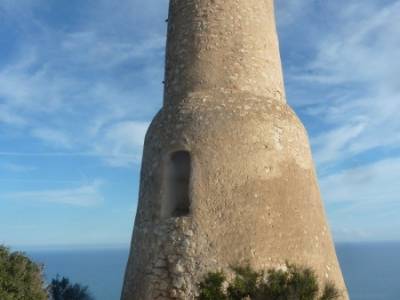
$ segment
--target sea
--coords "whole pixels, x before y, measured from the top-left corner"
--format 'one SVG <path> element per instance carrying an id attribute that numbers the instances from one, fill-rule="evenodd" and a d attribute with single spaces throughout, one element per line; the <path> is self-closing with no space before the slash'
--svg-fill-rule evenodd
<path id="1" fill-rule="evenodd" d="M 90 249 L 73 249 L 31 250 L 25 251 L 33 260 L 44 265 L 45 279 L 49 281 L 58 275 L 68 277 L 71 282 L 84 285 L 88 287 L 95 300 L 119 300 L 121 291 L 124 271 L 128 255 L 128 248 L 109 248 Z M 381 243 L 340 243 L 336 245 L 337 253 L 349 292 L 351 300 L 400 300 L 400 242 L 383 242 Z"/>

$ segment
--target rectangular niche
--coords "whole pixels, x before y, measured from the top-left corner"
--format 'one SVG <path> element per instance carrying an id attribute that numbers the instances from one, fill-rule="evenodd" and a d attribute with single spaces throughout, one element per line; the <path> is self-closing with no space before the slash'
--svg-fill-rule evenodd
<path id="1" fill-rule="evenodd" d="M 162 209 L 164 217 L 182 217 L 190 215 L 190 208 L 191 204 L 190 195 L 191 167 L 191 157 L 189 151 L 177 151 L 170 154 L 166 165 L 167 169 L 165 173 L 166 175 L 164 182 L 166 189 L 164 189 L 167 193 L 166 197 L 164 197 L 163 209 Z"/>

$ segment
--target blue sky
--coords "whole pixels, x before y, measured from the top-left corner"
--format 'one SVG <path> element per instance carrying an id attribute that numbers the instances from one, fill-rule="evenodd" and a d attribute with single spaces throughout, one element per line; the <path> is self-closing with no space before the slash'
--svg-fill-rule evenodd
<path id="1" fill-rule="evenodd" d="M 0 0 L 0 243 L 16 246 L 81 245 L 125 245 L 129 243 L 136 206 L 142 145 L 146 128 L 162 102 L 163 63 L 168 0 L 74 0 L 66 1 L 44 0 Z M 336 241 L 400 240 L 400 119 L 398 115 L 400 106 L 400 1 L 390 0 L 277 0 L 277 16 L 288 101 L 304 122 L 309 132 L 322 192 L 333 233 Z"/>

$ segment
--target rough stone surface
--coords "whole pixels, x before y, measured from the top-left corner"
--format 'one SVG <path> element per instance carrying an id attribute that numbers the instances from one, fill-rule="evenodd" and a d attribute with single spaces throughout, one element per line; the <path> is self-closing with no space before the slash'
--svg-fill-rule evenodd
<path id="1" fill-rule="evenodd" d="M 284 91 L 272 0 L 171 0 L 169 21 L 164 106 L 154 119 L 146 135 L 141 174 L 139 202 L 122 296 L 123 300 L 195 299 L 197 285 L 206 272 L 221 269 L 228 269 L 230 265 L 248 261 L 257 269 L 280 267 L 287 261 L 314 268 L 321 282 L 332 281 L 343 291 L 343 300 L 348 297 L 325 216 L 306 132 L 301 122 L 286 103 Z M 189 151 L 192 160 L 190 184 L 190 214 L 182 217 L 170 217 L 163 213 L 168 198 L 166 174 L 171 153 L 182 150 Z"/>

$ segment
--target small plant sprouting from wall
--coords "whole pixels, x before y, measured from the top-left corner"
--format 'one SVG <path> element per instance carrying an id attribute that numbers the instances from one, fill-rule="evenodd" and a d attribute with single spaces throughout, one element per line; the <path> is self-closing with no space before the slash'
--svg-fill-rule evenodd
<path id="1" fill-rule="evenodd" d="M 340 299 L 340 291 L 331 283 L 327 283 L 321 291 L 314 271 L 308 268 L 288 264 L 283 270 L 277 270 L 271 269 L 266 272 L 262 271 L 258 272 L 254 270 L 249 266 L 239 267 L 233 267 L 233 279 L 228 282 L 225 272 L 212 272 L 207 274 L 204 279 L 199 285 L 199 295 L 198 300 L 333 300 Z"/>

